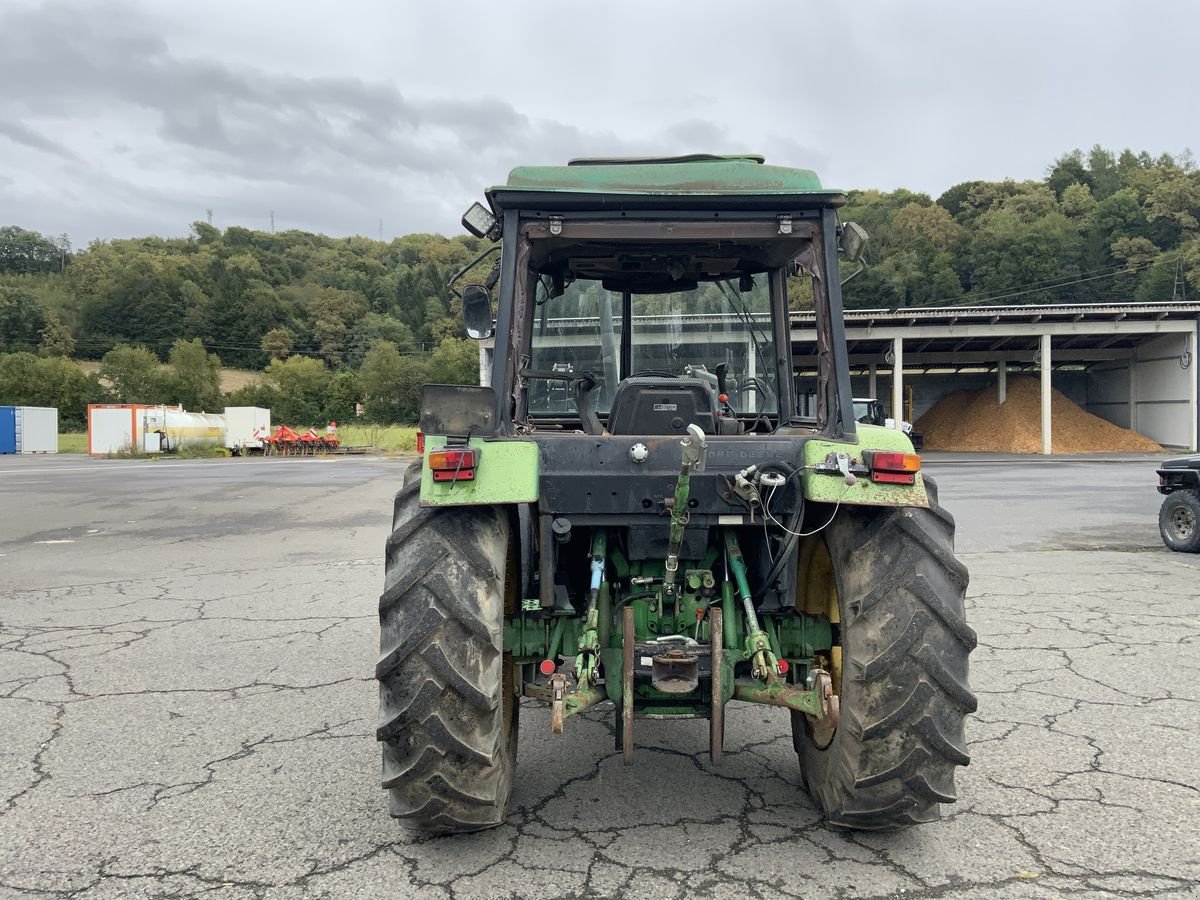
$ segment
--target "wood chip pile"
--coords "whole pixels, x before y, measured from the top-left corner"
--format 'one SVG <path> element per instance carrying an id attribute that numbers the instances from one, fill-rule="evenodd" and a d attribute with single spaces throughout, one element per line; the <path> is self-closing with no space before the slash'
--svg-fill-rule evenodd
<path id="1" fill-rule="evenodd" d="M 924 448 L 930 450 L 975 451 L 1011 453 L 1041 453 L 1040 379 L 1030 377 L 1009 377 L 1006 402 L 999 405 L 995 385 L 979 391 L 959 390 L 944 396 L 914 424 L 914 428 L 924 433 Z M 1052 452 L 1057 453 L 1122 452 L 1154 452 L 1162 449 L 1157 443 L 1135 432 L 1117 426 L 1087 412 L 1059 391 L 1052 389 Z"/>

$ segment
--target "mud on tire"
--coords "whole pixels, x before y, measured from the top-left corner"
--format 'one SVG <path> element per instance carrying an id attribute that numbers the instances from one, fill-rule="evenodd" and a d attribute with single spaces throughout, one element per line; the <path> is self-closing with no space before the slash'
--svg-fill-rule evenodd
<path id="1" fill-rule="evenodd" d="M 964 597 L 969 574 L 953 553 L 954 519 L 938 505 L 936 487 L 926 478 L 932 508 L 845 509 L 824 533 L 837 587 L 843 655 L 840 724 L 825 747 L 819 746 L 805 716 L 793 713 L 793 735 L 807 789 L 832 825 L 853 829 L 886 830 L 938 819 L 941 804 L 955 801 L 954 769 L 969 763 L 963 721 L 978 703 L 968 684 L 968 659 L 977 637 L 964 618 Z"/>
<path id="2" fill-rule="evenodd" d="M 381 655 L 375 671 L 379 684 L 378 738 L 382 743 L 382 784 L 389 792 L 389 813 L 413 827 L 436 833 L 468 832 L 492 827 L 503 822 L 515 767 L 519 707 L 514 698 L 511 660 L 502 651 L 502 626 L 506 598 L 516 597 L 509 562 L 510 525 L 505 511 L 487 507 L 423 509 L 419 506 L 419 471 L 406 473 L 402 490 L 396 495 L 393 528 L 386 546 L 385 589 L 379 601 Z"/>

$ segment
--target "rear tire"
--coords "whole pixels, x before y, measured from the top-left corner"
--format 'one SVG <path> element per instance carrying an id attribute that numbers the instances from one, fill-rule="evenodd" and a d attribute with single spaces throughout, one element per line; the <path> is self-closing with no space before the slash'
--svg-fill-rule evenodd
<path id="1" fill-rule="evenodd" d="M 1177 490 L 1168 494 L 1160 508 L 1159 517 L 1160 534 L 1167 547 L 1174 551 L 1193 553 L 1200 553 L 1200 497 L 1193 490 Z"/>
<path id="2" fill-rule="evenodd" d="M 504 821 L 515 766 L 519 715 L 512 658 L 502 650 L 502 628 L 506 602 L 515 603 L 514 567 L 510 565 L 510 523 L 505 510 L 488 507 L 420 508 L 418 479 L 409 470 L 395 502 L 393 530 L 386 547 L 385 590 L 380 599 L 381 657 L 375 670 L 379 685 L 380 711 L 377 737 L 382 743 L 382 783 L 389 792 L 389 813 L 412 827 L 435 833 L 462 833 L 494 827 Z"/>
<path id="3" fill-rule="evenodd" d="M 969 573 L 953 554 L 954 519 L 936 504 L 936 487 L 926 478 L 931 508 L 845 509 L 823 533 L 836 584 L 843 664 L 840 699 L 840 722 L 832 737 L 815 734 L 804 714 L 792 713 L 793 736 L 808 791 L 832 825 L 851 829 L 890 830 L 939 818 L 941 804 L 955 801 L 954 769 L 969 762 L 964 734 L 964 719 L 978 704 L 968 685 L 968 656 L 976 644 L 976 634 L 965 622 L 964 599 Z"/>

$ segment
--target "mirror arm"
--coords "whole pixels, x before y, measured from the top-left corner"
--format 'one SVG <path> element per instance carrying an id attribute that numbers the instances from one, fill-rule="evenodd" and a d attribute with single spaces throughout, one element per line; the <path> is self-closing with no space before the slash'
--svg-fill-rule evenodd
<path id="1" fill-rule="evenodd" d="M 841 279 L 840 285 L 843 286 L 867 269 L 867 265 L 865 260 L 860 260 L 857 269 L 853 272 Z"/>
<path id="2" fill-rule="evenodd" d="M 502 249 L 502 244 L 496 244 L 479 254 L 454 274 L 449 280 L 447 284 L 448 289 L 457 297 L 461 300 L 463 295 L 453 286 L 459 279 L 490 254 L 495 253 Z M 489 289 L 496 283 L 492 280 L 488 285 Z M 496 272 L 498 278 L 498 272 L 494 267 L 493 271 Z M 491 273 L 488 278 L 491 279 Z"/>

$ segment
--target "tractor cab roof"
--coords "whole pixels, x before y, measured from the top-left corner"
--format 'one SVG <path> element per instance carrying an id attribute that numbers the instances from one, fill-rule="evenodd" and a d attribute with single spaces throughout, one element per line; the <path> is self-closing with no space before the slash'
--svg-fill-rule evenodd
<path id="1" fill-rule="evenodd" d="M 486 194 L 494 211 L 518 208 L 570 211 L 605 209 L 711 209 L 774 210 L 833 207 L 845 204 L 845 192 L 823 187 L 815 173 L 810 170 L 767 165 L 761 155 L 724 156 L 700 154 L 674 157 L 576 159 L 563 166 L 525 166 L 512 169 L 506 184 L 490 188 Z"/>

